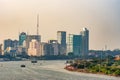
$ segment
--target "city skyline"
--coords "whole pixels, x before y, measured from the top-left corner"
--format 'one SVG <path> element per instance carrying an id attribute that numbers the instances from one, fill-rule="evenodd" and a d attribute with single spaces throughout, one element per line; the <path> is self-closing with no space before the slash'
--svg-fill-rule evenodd
<path id="1" fill-rule="evenodd" d="M 102 49 L 106 45 L 107 45 L 109 50 L 110 49 L 120 48 L 119 43 L 120 39 L 118 35 L 120 34 L 119 30 L 120 28 L 120 22 L 119 24 L 120 18 L 119 14 L 120 12 L 120 8 L 119 10 L 120 4 L 119 6 L 120 1 L 118 0 L 105 0 L 107 1 L 101 0 L 95 0 L 91 1 L 87 0 L 67 0 L 63 1 L 59 0 L 50 0 L 52 1 L 46 0 L 38 0 L 40 1 L 28 0 L 24 1 L 22 0 L 18 1 L 12 0 L 0 0 L 0 28 L 1 26 L 0 33 L 0 43 L 3 43 L 3 40 L 6 39 L 10 38 L 11 39 L 18 39 L 19 32 L 27 32 L 30 34 L 36 34 L 36 23 L 37 23 L 36 19 L 36 15 L 39 14 L 40 19 L 39 20 L 39 33 L 42 37 L 41 36 L 42 41 L 47 41 L 51 39 L 57 39 L 56 31 L 66 31 L 68 35 L 69 34 L 79 34 L 81 28 L 85 27 L 89 29 L 90 33 L 90 49 Z"/>
<path id="2" fill-rule="evenodd" d="M 15 55 L 24 55 L 26 54 L 30 56 L 40 56 L 44 55 L 42 56 L 51 55 L 69 55 L 69 53 L 72 53 L 77 56 L 84 56 L 84 58 L 88 56 L 89 52 L 89 30 L 87 28 L 83 28 L 80 32 L 80 34 L 78 35 L 74 34 L 73 37 L 69 37 L 67 42 L 66 37 L 66 31 L 57 31 L 57 40 L 49 40 L 49 41 L 45 43 L 46 42 L 41 42 L 41 36 L 37 34 L 35 35 L 31 35 L 24 33 L 26 32 L 21 32 L 19 35 L 19 40 L 15 40 L 9 39 L 4 40 L 4 44 L 3 44 L 4 46 L 3 55 L 9 54 L 13 55 L 17 54 Z"/>

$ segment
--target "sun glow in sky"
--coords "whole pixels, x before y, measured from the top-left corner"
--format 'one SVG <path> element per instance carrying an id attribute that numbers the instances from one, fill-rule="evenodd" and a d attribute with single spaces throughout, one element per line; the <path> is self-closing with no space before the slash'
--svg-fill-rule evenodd
<path id="1" fill-rule="evenodd" d="M 37 24 L 36 17 L 39 12 L 40 20 L 39 24 L 40 22 L 39 32 L 42 37 L 42 41 L 46 41 L 50 39 L 56 39 L 57 33 L 55 33 L 59 30 L 62 30 L 67 31 L 68 35 L 69 33 L 74 34 L 79 34 L 81 29 L 84 27 L 88 28 L 90 32 L 90 49 L 101 49 L 106 45 L 107 45 L 109 50 L 110 49 L 120 48 L 120 42 L 119 44 L 120 38 L 120 4 L 120 0 L 0 0 L 0 43 L 2 43 L 4 39 L 8 39 L 9 38 L 14 39 L 18 39 L 18 36 L 19 32 L 23 32 L 21 31 L 27 32 L 30 34 L 36 34 L 36 22 Z"/>

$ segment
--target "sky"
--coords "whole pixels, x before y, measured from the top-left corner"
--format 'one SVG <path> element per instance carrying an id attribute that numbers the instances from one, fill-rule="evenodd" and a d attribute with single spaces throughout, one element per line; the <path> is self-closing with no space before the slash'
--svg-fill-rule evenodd
<path id="1" fill-rule="evenodd" d="M 103 49 L 105 45 L 107 45 L 107 49 L 111 49 L 111 50 L 115 49 L 120 48 L 120 22 L 120 0 L 0 0 L 0 43 L 3 43 L 3 40 L 9 38 L 14 40 L 15 39 L 19 40 L 18 39 L 19 32 L 26 32 L 29 34 L 36 34 L 37 16 L 38 13 L 39 15 L 39 34 L 43 37 L 41 37 L 44 42 L 48 41 L 50 39 L 57 39 L 57 31 L 66 31 L 68 35 L 69 34 L 80 34 L 80 30 L 84 27 L 88 28 L 89 30 L 89 37 L 90 37 L 89 41 L 89 45 L 90 49 L 95 49 L 99 50 Z"/>

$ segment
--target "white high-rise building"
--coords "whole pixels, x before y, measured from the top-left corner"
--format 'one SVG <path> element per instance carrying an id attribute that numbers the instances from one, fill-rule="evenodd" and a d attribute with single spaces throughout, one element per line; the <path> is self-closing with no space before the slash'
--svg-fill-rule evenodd
<path id="1" fill-rule="evenodd" d="M 83 51 L 81 52 L 84 58 L 86 58 L 88 56 L 89 50 L 89 30 L 87 28 L 83 28 L 80 33 L 81 36 L 82 34 L 82 49 L 81 50 Z"/>
<path id="2" fill-rule="evenodd" d="M 41 41 L 41 36 L 39 35 L 27 35 L 26 39 L 25 43 L 26 41 L 25 45 L 26 43 L 26 48 L 28 49 L 30 44 L 29 43 L 34 39 L 38 42 L 40 43 Z"/>
<path id="3" fill-rule="evenodd" d="M 34 39 L 33 38 L 29 44 L 28 53 L 29 56 L 40 56 L 40 49 L 39 42 L 36 40 Z"/>

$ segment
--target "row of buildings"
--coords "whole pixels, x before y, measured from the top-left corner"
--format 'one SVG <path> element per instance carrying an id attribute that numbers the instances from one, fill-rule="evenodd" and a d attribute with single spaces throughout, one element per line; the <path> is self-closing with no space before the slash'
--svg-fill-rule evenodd
<path id="1" fill-rule="evenodd" d="M 89 30 L 87 28 L 83 28 L 80 32 L 80 34 L 79 35 L 73 34 L 69 34 L 67 38 L 66 35 L 66 31 L 58 31 L 57 34 L 57 40 L 50 40 L 47 42 L 41 42 L 41 36 L 37 34 L 38 35 L 31 35 L 27 34 L 24 32 L 20 33 L 19 36 L 19 40 L 12 40 L 10 39 L 4 40 L 4 51 L 3 49 L 4 54 L 20 55 L 24 55 L 25 53 L 30 56 L 36 56 L 53 55 L 66 55 L 71 52 L 75 55 L 78 56 L 86 56 L 88 55 L 89 45 Z"/>

